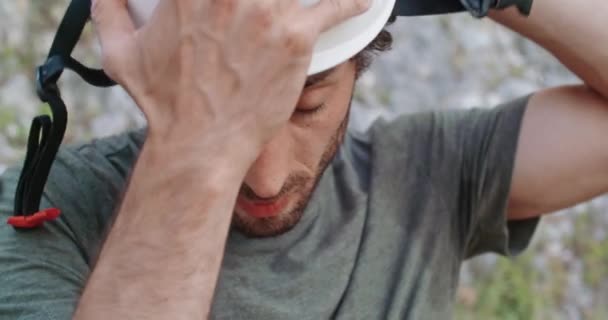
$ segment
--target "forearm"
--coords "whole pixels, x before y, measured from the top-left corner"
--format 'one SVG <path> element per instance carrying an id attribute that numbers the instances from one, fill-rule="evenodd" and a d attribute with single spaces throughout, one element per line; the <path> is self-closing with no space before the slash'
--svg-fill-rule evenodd
<path id="1" fill-rule="evenodd" d="M 124 200 L 80 301 L 74 319 L 204 319 L 209 312 L 220 267 L 235 200 L 247 166 L 239 163 L 231 156 L 209 148 L 206 153 L 196 152 L 183 141 L 176 145 L 155 143 L 147 141 L 135 168 Z"/>
<path id="2" fill-rule="evenodd" d="M 559 0 L 534 0 L 531 16 L 525 18 L 514 9 L 490 12 L 491 18 L 534 41 L 549 51 L 589 86 L 608 99 L 608 29 L 606 25 L 606 18 L 608 14 L 608 2 L 603 0 L 583 0 L 579 1 Z"/>

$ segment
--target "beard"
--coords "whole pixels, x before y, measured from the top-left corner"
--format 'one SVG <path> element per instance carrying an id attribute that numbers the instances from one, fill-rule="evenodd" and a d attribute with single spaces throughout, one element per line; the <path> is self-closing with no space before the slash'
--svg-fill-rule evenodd
<path id="1" fill-rule="evenodd" d="M 249 237 L 271 237 L 280 235 L 292 229 L 301 219 L 316 187 L 326 169 L 335 156 L 343 140 L 348 122 L 350 107 L 345 117 L 336 131 L 332 136 L 329 143 L 324 151 L 317 167 L 318 168 L 314 177 L 309 177 L 302 174 L 296 173 L 289 175 L 281 190 L 276 196 L 278 198 L 285 196 L 293 196 L 298 198 L 292 208 L 273 217 L 263 218 L 256 218 L 245 215 L 240 215 L 234 212 L 232 222 L 232 228 Z M 249 186 L 242 184 L 239 194 L 246 198 L 251 199 L 259 198 Z"/>

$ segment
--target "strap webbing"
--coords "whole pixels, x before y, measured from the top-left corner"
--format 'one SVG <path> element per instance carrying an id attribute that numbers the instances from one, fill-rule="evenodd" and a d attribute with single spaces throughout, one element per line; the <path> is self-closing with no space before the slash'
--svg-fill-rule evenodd
<path id="1" fill-rule="evenodd" d="M 14 207 L 14 215 L 21 215 L 28 216 L 38 212 L 43 190 L 49 175 L 51 166 L 55 158 L 63 139 L 67 123 L 67 110 L 56 84 L 64 69 L 68 68 L 76 72 L 87 82 L 93 85 L 105 87 L 116 84 L 101 70 L 88 68 L 71 57 L 71 53 L 79 39 L 90 14 L 91 0 L 72 0 L 61 22 L 45 63 L 37 69 L 37 89 L 40 99 L 44 102 L 48 103 L 51 109 L 51 116 L 41 115 L 34 118 L 29 132 L 27 151 L 24 164 L 16 191 Z"/>
<path id="2" fill-rule="evenodd" d="M 72 0 L 69 5 L 59 26 L 57 31 L 47 58 L 54 56 L 69 57 L 81 36 L 84 27 L 90 16 L 91 0 Z"/>
<path id="3" fill-rule="evenodd" d="M 466 11 L 460 0 L 397 0 L 393 12 L 394 16 L 413 16 L 428 15 L 441 14 Z"/>

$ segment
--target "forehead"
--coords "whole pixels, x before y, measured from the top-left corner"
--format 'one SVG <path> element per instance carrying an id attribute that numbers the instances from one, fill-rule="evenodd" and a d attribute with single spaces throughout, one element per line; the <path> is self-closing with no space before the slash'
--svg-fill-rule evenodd
<path id="1" fill-rule="evenodd" d="M 306 86 L 310 86 L 323 80 L 326 78 L 335 71 L 337 67 L 333 67 L 333 68 L 309 76 L 306 80 Z"/>

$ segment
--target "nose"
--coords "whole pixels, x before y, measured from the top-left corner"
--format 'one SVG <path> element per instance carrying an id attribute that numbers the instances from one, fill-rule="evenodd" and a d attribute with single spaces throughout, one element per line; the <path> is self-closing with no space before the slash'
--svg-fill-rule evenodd
<path id="1" fill-rule="evenodd" d="M 289 162 L 291 145 L 290 145 L 287 133 L 287 128 L 285 128 L 266 144 L 256 160 L 247 172 L 244 182 L 258 196 L 262 198 L 271 198 L 279 194 L 289 174 Z"/>

